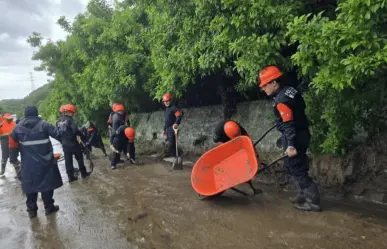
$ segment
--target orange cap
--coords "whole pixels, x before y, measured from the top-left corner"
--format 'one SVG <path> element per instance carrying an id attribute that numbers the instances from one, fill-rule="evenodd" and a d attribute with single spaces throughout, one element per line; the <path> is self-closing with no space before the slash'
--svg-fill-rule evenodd
<path id="1" fill-rule="evenodd" d="M 171 94 L 167 93 L 165 93 L 162 98 L 163 103 L 164 102 L 168 102 L 167 101 L 171 100 L 172 97 Z"/>
<path id="2" fill-rule="evenodd" d="M 3 118 L 10 120 L 14 119 L 13 118 L 13 116 L 11 114 L 7 113 L 6 112 L 3 116 Z"/>
<path id="3" fill-rule="evenodd" d="M 233 139 L 241 135 L 241 131 L 240 127 L 236 122 L 232 121 L 227 121 L 224 125 L 224 130 L 227 136 L 231 139 Z"/>
<path id="4" fill-rule="evenodd" d="M 113 111 L 116 112 L 120 111 L 124 111 L 124 106 L 121 104 L 117 104 L 113 107 Z"/>
<path id="5" fill-rule="evenodd" d="M 74 105 L 70 104 L 66 104 L 66 105 L 61 106 L 59 110 L 61 112 L 69 111 L 70 112 L 75 113 L 76 111 L 76 107 Z"/>
<path id="6" fill-rule="evenodd" d="M 262 87 L 267 84 L 283 75 L 283 73 L 275 66 L 269 66 L 265 68 L 259 73 L 260 83 L 259 87 Z"/>
<path id="7" fill-rule="evenodd" d="M 124 132 L 126 137 L 128 138 L 130 142 L 134 142 L 133 141 L 135 137 L 135 130 L 131 127 L 127 127 Z"/>

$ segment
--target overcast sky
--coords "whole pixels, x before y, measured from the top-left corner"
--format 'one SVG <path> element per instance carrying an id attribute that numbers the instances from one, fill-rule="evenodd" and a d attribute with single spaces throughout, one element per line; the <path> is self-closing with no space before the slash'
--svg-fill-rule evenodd
<path id="1" fill-rule="evenodd" d="M 0 99 L 19 98 L 23 98 L 31 92 L 31 84 L 29 71 L 33 73 L 35 89 L 47 83 L 48 78 L 44 72 L 36 72 L 33 68 L 40 63 L 31 60 L 33 49 L 29 47 L 26 40 L 30 34 L 34 31 L 41 33 L 45 37 L 50 38 L 54 40 L 63 39 L 66 35 L 56 24 L 56 20 L 63 15 L 67 17 L 67 19 L 72 21 L 77 14 L 85 11 L 88 0 L 0 0 L 0 7 L 2 14 L 0 17 Z"/>

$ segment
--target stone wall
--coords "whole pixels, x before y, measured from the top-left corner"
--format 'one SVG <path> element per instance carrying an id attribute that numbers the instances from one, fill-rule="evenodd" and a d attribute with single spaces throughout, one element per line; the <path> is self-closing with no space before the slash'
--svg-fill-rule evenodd
<path id="1" fill-rule="evenodd" d="M 184 110 L 184 115 L 180 131 L 179 144 L 183 150 L 198 153 L 202 153 L 214 145 L 212 138 L 212 132 L 216 124 L 223 119 L 223 110 L 221 106 L 206 106 L 208 107 L 193 108 L 188 110 Z M 272 108 L 269 102 L 254 101 L 254 102 L 242 103 L 238 105 L 238 112 L 232 119 L 242 124 L 252 138 L 256 139 L 261 136 L 264 132 L 274 124 L 274 117 L 272 113 Z M 136 137 L 142 140 L 151 141 L 156 144 L 161 144 L 165 141 L 165 137 L 162 137 L 162 131 L 164 119 L 162 110 L 151 113 L 141 113 L 132 115 L 131 121 L 136 129 Z M 268 134 L 265 138 L 257 147 L 260 150 L 267 152 L 279 151 L 276 147 L 276 141 L 281 135 L 275 130 Z"/>
<path id="2" fill-rule="evenodd" d="M 387 159 L 385 151 L 387 150 L 387 134 L 370 143 L 364 143 L 355 148 L 344 157 L 321 156 L 311 155 L 310 174 L 319 184 L 323 192 L 336 196 L 348 196 L 362 198 L 383 203 L 387 203 Z M 212 133 L 215 126 L 222 118 L 222 106 L 210 106 L 185 110 L 179 139 L 179 143 L 183 151 L 200 154 L 213 146 Z M 271 102 L 263 101 L 255 101 L 238 104 L 237 114 L 232 118 L 242 124 L 254 140 L 258 139 L 262 134 L 274 124 L 274 119 Z M 165 139 L 162 135 L 163 121 L 163 111 L 135 114 L 131 116 L 131 121 L 136 130 L 136 135 L 139 140 L 149 145 L 165 145 Z M 269 161 L 281 155 L 281 150 L 276 146 L 276 142 L 280 135 L 277 131 L 273 129 L 257 147 L 260 157 Z M 274 183 L 284 188 L 290 188 L 290 179 L 283 170 L 283 166 L 279 165 L 277 167 L 267 171 L 259 178 L 263 181 L 269 183 Z"/>

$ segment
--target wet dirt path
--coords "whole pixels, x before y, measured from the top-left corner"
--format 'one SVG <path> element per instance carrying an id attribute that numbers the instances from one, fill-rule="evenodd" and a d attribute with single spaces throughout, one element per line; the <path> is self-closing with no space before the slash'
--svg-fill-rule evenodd
<path id="1" fill-rule="evenodd" d="M 30 221 L 26 214 L 24 199 L 17 181 L 13 179 L 13 169 L 8 167 L 6 177 L 0 179 L 0 248 L 19 249 L 28 248 L 137 248 L 173 249 L 196 249 L 200 248 L 223 249 L 266 249 L 297 248 L 314 249 L 337 249 L 357 248 L 378 249 L 387 248 L 387 208 L 383 206 L 343 204 L 332 201 L 324 201 L 324 213 L 304 213 L 293 209 L 286 199 L 286 194 L 276 191 L 270 187 L 264 187 L 264 194 L 258 197 L 248 198 L 229 192 L 219 198 L 209 201 L 201 201 L 197 199 L 190 185 L 190 168 L 175 172 L 169 172 L 165 163 L 156 162 L 152 159 L 138 158 L 146 164 L 137 167 L 126 164 L 122 165 L 115 171 L 111 171 L 106 158 L 95 160 L 96 168 L 90 179 L 68 184 L 66 176 L 62 175 L 65 182 L 63 187 L 56 191 L 54 198 L 61 209 L 57 214 L 45 218 L 41 200 L 39 204 L 38 218 Z M 59 165 L 63 175 L 64 166 L 62 161 Z"/>

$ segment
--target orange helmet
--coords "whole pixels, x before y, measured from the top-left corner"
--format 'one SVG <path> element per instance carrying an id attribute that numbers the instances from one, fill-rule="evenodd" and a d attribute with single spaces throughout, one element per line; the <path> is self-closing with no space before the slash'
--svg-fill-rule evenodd
<path id="1" fill-rule="evenodd" d="M 76 111 L 76 107 L 74 105 L 70 104 L 66 104 L 66 105 L 61 106 L 59 110 L 62 113 L 67 111 L 70 112 L 75 113 Z"/>
<path id="2" fill-rule="evenodd" d="M 259 87 L 262 87 L 267 84 L 283 75 L 283 74 L 279 69 L 278 67 L 274 66 L 269 66 L 260 71 L 259 75 L 260 83 Z"/>
<path id="3" fill-rule="evenodd" d="M 167 93 L 165 93 L 162 98 L 162 101 L 165 102 L 170 101 L 172 98 L 171 94 Z"/>
<path id="4" fill-rule="evenodd" d="M 121 104 L 115 104 L 115 106 L 113 108 L 113 112 L 124 111 L 124 106 Z"/>
<path id="5" fill-rule="evenodd" d="M 134 140 L 135 136 L 135 130 L 131 127 L 127 127 L 124 131 L 125 135 L 129 140 L 130 141 L 132 142 Z"/>
<path id="6" fill-rule="evenodd" d="M 11 114 L 7 113 L 6 112 L 3 116 L 4 119 L 12 120 L 13 118 L 13 116 Z"/>
<path id="7" fill-rule="evenodd" d="M 241 135 L 241 131 L 240 127 L 236 122 L 232 121 L 227 121 L 224 125 L 224 130 L 227 136 L 231 139 L 233 139 Z"/>

